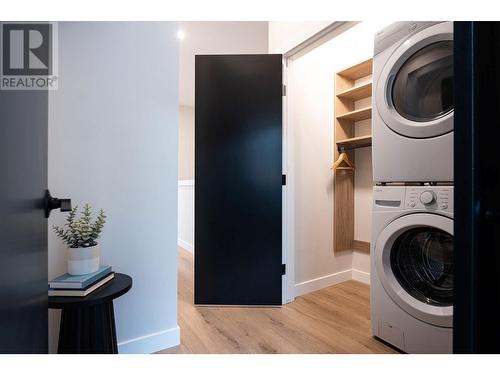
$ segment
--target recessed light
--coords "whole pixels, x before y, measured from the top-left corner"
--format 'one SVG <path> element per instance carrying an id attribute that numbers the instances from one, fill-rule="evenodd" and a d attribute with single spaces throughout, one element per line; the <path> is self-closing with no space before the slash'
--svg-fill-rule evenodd
<path id="1" fill-rule="evenodd" d="M 177 32 L 177 38 L 181 40 L 183 40 L 185 38 L 185 34 L 183 30 L 179 29 Z"/>

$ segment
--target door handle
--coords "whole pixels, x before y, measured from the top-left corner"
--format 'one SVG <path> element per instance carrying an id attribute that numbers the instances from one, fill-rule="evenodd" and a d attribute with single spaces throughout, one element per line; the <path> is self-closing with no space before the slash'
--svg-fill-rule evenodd
<path id="1" fill-rule="evenodd" d="M 50 192 L 47 188 L 45 191 L 44 202 L 45 218 L 49 218 L 51 210 L 59 208 L 61 212 L 66 212 L 71 211 L 72 207 L 71 206 L 71 199 L 62 199 L 56 198 L 51 196 Z"/>

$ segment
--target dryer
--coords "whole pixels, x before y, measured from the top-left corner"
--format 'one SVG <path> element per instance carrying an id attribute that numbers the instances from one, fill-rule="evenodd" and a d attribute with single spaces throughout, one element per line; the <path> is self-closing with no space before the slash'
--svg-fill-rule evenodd
<path id="1" fill-rule="evenodd" d="M 453 182 L 453 22 L 399 22 L 391 25 L 376 34 L 375 39 L 373 69 L 372 118 L 373 138 L 372 145 L 374 182 Z"/>
<path id="2" fill-rule="evenodd" d="M 371 315 L 373 335 L 408 353 L 452 353 L 453 308 L 453 186 L 375 186 L 373 196 L 373 234 L 371 246 Z"/>

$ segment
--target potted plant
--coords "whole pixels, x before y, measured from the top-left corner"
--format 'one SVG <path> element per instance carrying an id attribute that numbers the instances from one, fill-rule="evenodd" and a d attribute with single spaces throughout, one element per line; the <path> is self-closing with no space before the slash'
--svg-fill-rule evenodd
<path id="1" fill-rule="evenodd" d="M 92 223 L 92 214 L 90 204 L 85 204 L 80 217 L 77 217 L 77 212 L 78 206 L 75 206 L 68 215 L 64 228 L 53 226 L 53 228 L 58 237 L 68 246 L 68 255 L 67 259 L 68 267 L 68 273 L 72 275 L 81 275 L 95 272 L 99 269 L 100 255 L 100 249 L 97 241 L 104 226 L 106 217 L 103 210 L 101 209 L 95 221 Z"/>

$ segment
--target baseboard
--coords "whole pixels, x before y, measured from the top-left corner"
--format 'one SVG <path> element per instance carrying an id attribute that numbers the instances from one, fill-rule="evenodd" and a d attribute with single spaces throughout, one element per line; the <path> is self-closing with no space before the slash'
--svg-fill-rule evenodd
<path id="1" fill-rule="evenodd" d="M 176 327 L 129 340 L 118 343 L 118 352 L 121 354 L 148 354 L 153 353 L 176 346 L 180 344 L 180 329 L 178 325 Z"/>
<path id="2" fill-rule="evenodd" d="M 369 273 L 355 269 L 352 269 L 352 280 L 358 281 L 369 285 L 370 283 L 370 273 Z"/>
<path id="3" fill-rule="evenodd" d="M 340 283 L 346 281 L 351 280 L 352 276 L 351 269 L 347 270 L 328 275 L 313 279 L 302 282 L 295 285 L 295 295 L 298 296 L 312 292 L 326 287 Z"/>
<path id="4" fill-rule="evenodd" d="M 194 246 L 186 241 L 182 240 L 183 239 L 178 238 L 177 242 L 179 247 L 181 247 L 189 252 L 194 254 Z"/>

